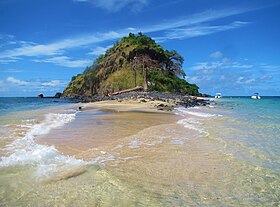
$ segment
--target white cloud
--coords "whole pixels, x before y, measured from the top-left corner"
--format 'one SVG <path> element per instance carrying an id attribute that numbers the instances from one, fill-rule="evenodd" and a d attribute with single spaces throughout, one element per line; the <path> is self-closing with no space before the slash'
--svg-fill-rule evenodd
<path id="1" fill-rule="evenodd" d="M 272 80 L 273 77 L 270 75 L 264 75 L 260 77 L 259 80 L 263 81 L 267 81 Z"/>
<path id="2" fill-rule="evenodd" d="M 104 33 L 98 33 L 90 35 L 81 36 L 79 37 L 66 39 L 49 44 L 43 45 L 30 45 L 17 48 L 3 51 L 4 52 L 0 52 L 0 61 L 1 59 L 14 58 L 20 56 L 47 56 L 58 55 L 63 54 L 65 49 L 79 48 L 79 47 L 96 43 L 99 43 L 108 40 L 112 40 L 123 37 L 123 36 L 127 35 L 127 29 L 123 30 L 124 31 L 118 32 L 111 31 Z"/>
<path id="3" fill-rule="evenodd" d="M 92 62 L 93 61 L 84 59 L 78 60 L 73 60 L 70 58 L 66 56 L 56 56 L 58 57 L 54 57 L 46 59 L 40 59 L 34 60 L 34 62 L 45 63 L 51 63 L 62 66 L 66 67 L 77 68 L 82 68 L 87 66 L 91 64 Z"/>
<path id="4" fill-rule="evenodd" d="M 280 72 L 280 65 L 274 65 L 264 64 L 260 64 L 260 68 L 263 70 L 261 71 L 270 72 L 270 74 L 276 74 L 274 73 L 279 74 Z"/>
<path id="5" fill-rule="evenodd" d="M 10 45 L 14 43 L 14 37 L 13 35 L 3 34 L 0 33 L 0 48 L 4 47 L 5 46 Z"/>
<path id="6" fill-rule="evenodd" d="M 231 60 L 227 58 L 223 58 L 221 61 L 205 62 L 199 62 L 193 65 L 190 69 L 193 70 L 203 70 L 228 69 L 249 69 L 254 67 L 254 65 L 252 64 L 246 64 L 235 61 L 231 61 Z"/>
<path id="7" fill-rule="evenodd" d="M 231 65 L 229 65 L 230 68 L 234 68 L 247 69 L 252 68 L 255 66 L 251 64 L 245 64 L 237 62 L 233 62 Z"/>
<path id="8" fill-rule="evenodd" d="M 57 48 L 55 44 L 51 44 L 49 45 L 44 45 L 26 46 L 17 48 L 4 51 L 0 53 L 0 58 L 11 58 L 19 56 L 43 56 L 56 55 L 62 52 L 58 46 Z"/>
<path id="9" fill-rule="evenodd" d="M 0 34 L 0 40 L 5 39 L 13 39 L 14 37 L 14 35 L 4 34 Z"/>
<path id="10" fill-rule="evenodd" d="M 214 25 L 216 26 L 209 25 L 195 26 L 191 27 L 187 27 L 181 28 L 183 27 L 173 29 L 169 31 L 165 32 L 165 35 L 161 37 L 158 37 L 158 39 L 162 40 L 175 39 L 179 39 L 190 38 L 195 37 L 208 35 L 219 32 L 225 31 L 242 27 L 249 24 L 249 22 L 247 22 L 235 21 L 230 24 L 226 25 Z"/>
<path id="11" fill-rule="evenodd" d="M 53 96 L 56 92 L 62 91 L 66 87 L 69 82 L 70 81 L 65 79 L 55 80 L 44 80 L 40 79 L 22 80 L 17 79 L 13 77 L 9 77 L 4 79 L 0 80 L 0 92 L 2 92 L 6 94 L 6 96 L 15 96 L 15 94 L 19 94 L 18 95 L 22 94 L 26 92 L 30 93 L 30 95 L 36 95 L 42 93 L 45 95 Z"/>
<path id="12" fill-rule="evenodd" d="M 0 72 L 5 73 L 19 73 L 24 71 L 16 69 L 15 69 L 9 68 L 11 69 L 0 69 Z"/>
<path id="13" fill-rule="evenodd" d="M 31 42 L 17 41 L 21 42 L 20 46 L 10 49 L 0 51 L 0 62 L 13 62 L 17 60 L 13 58 L 24 56 L 31 57 L 55 56 L 64 54 L 66 49 L 67 50 L 88 46 L 110 40 L 116 40 L 126 35 L 131 31 L 135 32 L 140 31 L 144 33 L 151 33 L 165 31 L 165 36 L 155 38 L 159 41 L 163 41 L 169 39 L 177 39 L 188 38 L 205 35 L 237 28 L 250 24 L 247 22 L 236 21 L 227 25 L 220 25 L 212 26 L 200 24 L 211 21 L 246 12 L 250 10 L 234 9 L 228 9 L 226 10 L 209 10 L 204 12 L 191 15 L 158 24 L 154 24 L 141 27 L 130 27 L 115 31 L 111 31 L 100 33 L 86 34 L 71 38 L 68 38 L 47 44 L 38 44 Z M 116 4 L 114 3 L 109 3 L 106 0 L 107 4 Z M 137 2 L 131 0 L 128 2 Z M 128 0 L 124 0 L 126 3 Z"/>
<path id="14" fill-rule="evenodd" d="M 92 51 L 87 54 L 92 55 L 93 55 L 97 56 L 103 54 L 107 51 L 107 49 L 111 48 L 113 45 L 111 45 L 104 47 L 100 47 L 100 46 L 93 49 L 92 50 Z"/>
<path id="15" fill-rule="evenodd" d="M 276 78 L 272 75 L 270 71 L 262 70 L 260 73 L 260 69 L 264 66 L 267 66 L 267 64 L 248 64 L 248 61 L 232 61 L 226 58 L 225 57 L 222 61 L 206 62 L 200 62 L 194 65 L 191 69 L 188 74 L 187 80 L 191 82 L 199 85 L 202 92 L 213 94 L 220 91 L 224 94 L 235 95 L 247 95 L 257 91 L 261 92 L 268 88 L 275 91 L 275 87 L 270 87 L 277 82 Z"/>
<path id="16" fill-rule="evenodd" d="M 52 81 L 42 83 L 42 86 L 47 86 L 54 87 L 59 85 L 62 83 L 58 80 L 50 80 Z"/>
<path id="17" fill-rule="evenodd" d="M 28 82 L 17 79 L 13 77 L 10 77 L 6 78 L 6 80 L 7 82 L 15 85 L 24 86 L 28 84 Z"/>
<path id="18" fill-rule="evenodd" d="M 254 78 L 247 78 L 243 76 L 242 76 L 238 77 L 238 79 L 236 81 L 237 84 L 250 84 L 255 82 L 257 80 Z"/>
<path id="19" fill-rule="evenodd" d="M 189 26 L 199 25 L 203 23 L 208 22 L 219 19 L 243 13 L 250 11 L 251 10 L 239 9 L 225 9 L 223 10 L 209 10 L 202 12 L 183 17 L 173 20 L 166 21 L 159 24 L 151 25 L 147 27 L 143 27 L 141 31 L 148 33 L 162 31 L 177 28 Z M 237 25 L 239 21 L 236 21 Z"/>
<path id="20" fill-rule="evenodd" d="M 223 57 L 223 53 L 219 52 L 221 51 L 217 51 L 212 53 L 209 55 L 212 59 L 213 58 L 217 59 Z"/>
<path id="21" fill-rule="evenodd" d="M 15 62 L 17 62 L 17 59 L 0 59 L 0 63 L 3 64 L 7 64 Z"/>
<path id="22" fill-rule="evenodd" d="M 2 50 L 5 50 L 5 47 L 24 47 L 32 45 L 36 45 L 37 44 L 33 42 L 21 41 L 16 40 L 14 35 L 4 34 L 0 34 L 0 48 L 2 48 Z M 7 62 L 15 62 L 18 60 L 0 60 L 1 63 L 5 62 L 9 63 Z"/>
<path id="23" fill-rule="evenodd" d="M 115 12 L 119 11 L 124 8 L 128 8 L 130 10 L 134 12 L 137 12 L 141 11 L 144 7 L 148 5 L 148 0 L 75 0 L 73 1 L 80 2 L 87 2 L 91 3 L 95 7 L 103 9 L 109 12 Z"/>

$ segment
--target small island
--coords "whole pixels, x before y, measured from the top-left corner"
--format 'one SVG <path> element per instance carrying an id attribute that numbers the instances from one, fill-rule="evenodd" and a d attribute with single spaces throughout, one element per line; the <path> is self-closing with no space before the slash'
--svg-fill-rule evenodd
<path id="1" fill-rule="evenodd" d="M 130 33 L 127 37 L 123 37 L 120 41 L 116 42 L 114 46 L 108 49 L 105 54 L 99 56 L 92 65 L 86 68 L 84 72 L 73 77 L 71 81 L 62 94 L 63 97 L 72 98 L 78 98 L 88 102 L 92 102 L 106 100 L 135 99 L 143 98 L 147 100 L 160 100 L 168 103 L 173 102 L 166 107 L 169 107 L 178 104 L 188 106 L 192 106 L 205 103 L 205 99 L 198 99 L 195 97 L 200 95 L 197 85 L 188 83 L 185 79 L 186 75 L 182 67 L 184 59 L 176 50 L 169 51 L 164 49 L 161 45 L 157 44 L 152 38 L 140 33 L 137 35 Z"/>

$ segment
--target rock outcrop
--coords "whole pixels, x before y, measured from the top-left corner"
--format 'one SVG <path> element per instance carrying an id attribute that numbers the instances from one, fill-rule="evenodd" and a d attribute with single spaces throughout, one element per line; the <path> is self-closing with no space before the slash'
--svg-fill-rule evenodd
<path id="1" fill-rule="evenodd" d="M 63 93 L 57 92 L 54 97 L 55 98 L 59 98 L 63 95 L 61 94 Z"/>
<path id="2" fill-rule="evenodd" d="M 124 93 L 110 96 L 100 97 L 87 97 L 89 98 L 82 100 L 85 102 L 95 102 L 99 101 L 116 100 L 120 102 L 124 101 L 125 100 L 137 100 L 139 104 L 140 103 L 146 103 L 148 102 L 155 105 L 156 101 L 161 101 L 161 103 L 155 106 L 157 109 L 162 110 L 169 111 L 173 110 L 176 106 L 190 107 L 199 106 L 204 106 L 208 104 L 209 104 L 209 99 L 205 98 L 192 96 L 177 94 L 166 93 L 150 92 L 127 92 L 129 93 Z"/>

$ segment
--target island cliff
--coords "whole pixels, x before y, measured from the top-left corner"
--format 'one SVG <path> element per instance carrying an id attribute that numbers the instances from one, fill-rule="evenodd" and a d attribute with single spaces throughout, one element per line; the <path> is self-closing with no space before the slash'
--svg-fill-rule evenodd
<path id="1" fill-rule="evenodd" d="M 130 33 L 128 37 L 124 37 L 112 47 L 107 50 L 105 54 L 98 57 L 91 66 L 86 68 L 84 72 L 73 77 L 70 83 L 65 89 L 63 93 L 64 97 L 80 98 L 97 97 L 103 97 L 123 90 L 130 89 L 135 87 L 144 91 L 148 91 L 166 92 L 187 95 L 199 95 L 198 88 L 195 84 L 189 84 L 184 78 L 186 75 L 182 67 L 184 58 L 174 50 L 170 51 L 164 50 L 162 46 L 158 44 L 151 38 L 141 33 L 137 35 Z"/>

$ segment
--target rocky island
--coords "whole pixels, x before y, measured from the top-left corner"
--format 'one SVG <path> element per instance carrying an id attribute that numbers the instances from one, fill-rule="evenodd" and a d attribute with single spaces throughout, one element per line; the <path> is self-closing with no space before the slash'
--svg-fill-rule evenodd
<path id="1" fill-rule="evenodd" d="M 182 67 L 184 59 L 177 51 L 173 50 L 172 51 L 166 50 L 160 45 L 156 43 L 153 39 L 141 33 L 137 35 L 130 33 L 128 37 L 123 37 L 120 41 L 116 42 L 114 46 L 107 50 L 105 54 L 98 57 L 91 66 L 87 67 L 84 72 L 73 77 L 70 83 L 65 89 L 63 93 L 63 97 L 74 98 L 79 98 L 86 102 L 91 102 L 109 100 L 141 99 L 139 102 L 151 100 L 158 100 L 167 103 L 163 106 L 172 107 L 179 104 L 185 106 L 205 105 L 205 99 L 197 99 L 196 97 L 200 95 L 197 85 L 188 83 L 185 79 L 186 75 Z"/>

